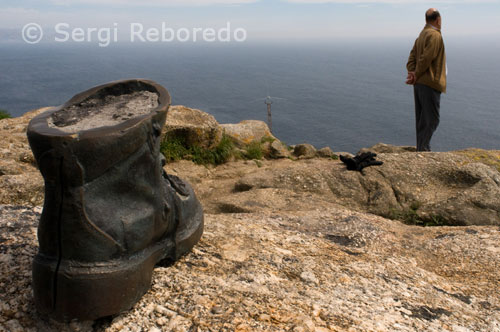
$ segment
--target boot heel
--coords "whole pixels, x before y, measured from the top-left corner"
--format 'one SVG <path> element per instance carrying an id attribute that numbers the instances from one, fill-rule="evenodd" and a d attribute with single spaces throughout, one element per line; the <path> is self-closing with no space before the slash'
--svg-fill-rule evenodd
<path id="1" fill-rule="evenodd" d="M 40 256 L 36 256 L 33 265 L 33 285 L 35 296 L 35 304 L 40 313 L 45 314 L 59 321 L 68 321 L 75 318 L 82 320 L 91 320 L 129 310 L 150 288 L 152 273 L 155 264 L 164 257 L 173 255 L 174 245 L 172 239 L 162 241 L 134 256 L 110 262 L 99 264 L 94 263 L 86 264 L 73 261 L 61 261 L 58 268 L 56 260 L 49 261 Z"/>

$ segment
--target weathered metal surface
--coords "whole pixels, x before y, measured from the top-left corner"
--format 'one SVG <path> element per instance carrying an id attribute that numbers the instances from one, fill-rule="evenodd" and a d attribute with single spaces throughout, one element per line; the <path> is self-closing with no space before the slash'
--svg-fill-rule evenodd
<path id="1" fill-rule="evenodd" d="M 178 178 L 166 174 L 162 167 L 163 157 L 160 152 L 160 135 L 170 103 L 170 96 L 166 89 L 152 81 L 136 79 L 114 82 L 93 88 L 77 95 L 63 105 L 43 113 L 33 119 L 28 126 L 28 139 L 45 182 L 45 202 L 38 229 L 39 251 L 33 262 L 33 286 L 37 311 L 64 322 L 71 319 L 90 320 L 124 311 L 132 307 L 149 288 L 154 265 L 163 258 L 175 259 L 190 250 L 199 240 L 203 231 L 203 210 L 190 185 Z M 117 98 L 127 103 L 142 94 L 151 97 L 151 93 L 158 95 L 156 104 L 148 100 L 150 110 L 129 113 L 135 104 L 116 103 Z M 114 122 L 88 122 L 90 116 L 94 117 L 107 105 L 106 100 L 113 100 L 117 115 Z M 88 121 L 85 126 L 77 127 L 81 121 Z M 127 111 L 127 115 L 120 114 L 121 109 Z M 63 112 L 74 112 L 69 116 Z"/>

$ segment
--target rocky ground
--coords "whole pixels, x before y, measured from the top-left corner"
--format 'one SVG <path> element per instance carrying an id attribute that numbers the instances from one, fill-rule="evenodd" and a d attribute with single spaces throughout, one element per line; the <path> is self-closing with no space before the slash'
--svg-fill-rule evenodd
<path id="1" fill-rule="evenodd" d="M 194 250 L 171 266 L 155 268 L 152 288 L 129 312 L 94 322 L 75 322 L 64 324 L 44 320 L 35 313 L 32 296 L 30 263 L 37 249 L 36 232 L 37 222 L 41 209 L 18 206 L 2 206 L 0 223 L 2 238 L 0 258 L 0 331 L 292 331 L 500 331 L 500 228 L 490 226 L 421 228 L 367 214 L 336 208 L 290 213 L 210 214 L 206 215 L 206 229 L 201 241 Z"/>
<path id="2" fill-rule="evenodd" d="M 171 266 L 158 266 L 154 271 L 152 288 L 130 311 L 93 322 L 73 322 L 65 324 L 44 320 L 34 309 L 31 281 L 31 262 L 37 250 L 36 228 L 43 200 L 43 181 L 36 168 L 24 135 L 31 113 L 21 118 L 1 120 L 0 163 L 0 241 L 0 331 L 500 331 L 500 254 L 499 151 L 470 150 L 450 153 L 416 154 L 404 149 L 379 145 L 372 149 L 380 153 L 377 159 L 385 161 L 383 166 L 367 168 L 363 173 L 348 172 L 340 162 L 329 158 L 318 158 L 294 160 L 238 161 L 215 167 L 206 167 L 183 161 L 167 165 L 167 171 L 188 179 L 194 186 L 206 210 L 205 234 L 194 250 Z M 440 216 L 470 226 L 456 227 L 417 227 L 381 217 L 395 210 L 405 211 L 416 200 L 420 205 L 417 211 L 422 216 Z M 392 204 L 392 210 L 383 210 L 387 204 Z"/>
<path id="3" fill-rule="evenodd" d="M 416 215 L 421 220 L 453 225 L 500 225 L 500 151 L 490 151 L 475 149 L 442 153 L 416 153 L 407 148 L 378 144 L 369 150 L 379 153 L 376 159 L 385 162 L 382 166 L 369 167 L 360 172 L 347 171 L 344 164 L 337 159 L 315 157 L 315 151 L 304 151 L 304 156 L 255 161 L 237 161 L 214 167 L 200 166 L 186 160 L 167 165 L 166 171 L 190 180 L 208 213 L 295 211 L 304 211 L 318 207 L 341 206 L 390 218 Z M 26 138 L 26 130 L 29 120 L 42 109 L 14 119 L 5 119 L 0 122 L 0 136 L 7 138 L 0 142 L 0 204 L 39 205 L 43 203 L 43 179 L 37 169 Z M 200 145 L 209 142 L 213 147 L 221 136 L 222 128 L 229 128 L 241 143 L 270 134 L 265 124 L 258 121 L 244 121 L 238 125 L 221 125 L 209 114 L 176 105 L 169 114 L 170 123 L 166 128 L 175 134 L 186 136 L 191 143 Z"/>
<path id="4" fill-rule="evenodd" d="M 386 217 L 391 217 L 399 215 L 408 216 L 413 212 L 424 220 L 437 220 L 449 225 L 500 225 L 500 174 L 494 167 L 479 163 L 456 152 L 444 153 L 385 153 L 377 155 L 377 159 L 385 163 L 381 166 L 368 167 L 361 172 L 348 171 L 343 163 L 337 160 L 318 158 L 294 160 L 286 159 L 258 161 L 241 161 L 230 163 L 214 168 L 199 166 L 187 161 L 167 165 L 166 170 L 190 181 L 194 186 L 207 211 L 211 213 L 299 211 L 336 206 L 341 206 Z"/>

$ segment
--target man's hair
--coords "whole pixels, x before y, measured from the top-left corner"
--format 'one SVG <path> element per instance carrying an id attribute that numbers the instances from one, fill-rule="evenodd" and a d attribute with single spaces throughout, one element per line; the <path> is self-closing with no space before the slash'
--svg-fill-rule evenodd
<path id="1" fill-rule="evenodd" d="M 440 16 L 440 15 L 439 11 L 436 10 L 428 14 L 426 12 L 426 21 L 427 23 L 436 21 Z"/>

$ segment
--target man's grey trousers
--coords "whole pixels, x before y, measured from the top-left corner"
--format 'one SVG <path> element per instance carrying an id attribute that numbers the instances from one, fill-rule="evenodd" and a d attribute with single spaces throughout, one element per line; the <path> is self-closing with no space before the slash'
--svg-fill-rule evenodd
<path id="1" fill-rule="evenodd" d="M 416 123 L 417 151 L 431 151 L 430 142 L 433 134 L 439 125 L 440 117 L 440 102 L 441 92 L 438 91 L 428 86 L 421 84 L 415 84 L 414 89 L 415 107 Z"/>

